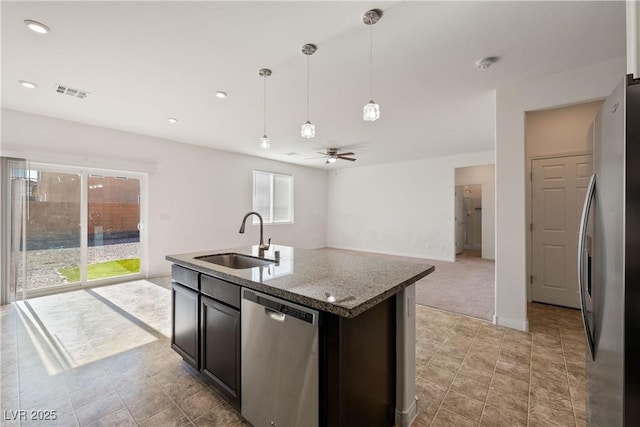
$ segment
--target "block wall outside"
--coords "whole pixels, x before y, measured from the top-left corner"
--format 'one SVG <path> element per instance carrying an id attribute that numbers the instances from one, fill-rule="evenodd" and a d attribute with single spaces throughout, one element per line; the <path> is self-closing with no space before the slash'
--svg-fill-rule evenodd
<path id="1" fill-rule="evenodd" d="M 77 173 L 39 171 L 36 179 L 30 180 L 27 231 L 27 249 L 47 249 L 71 247 L 78 247 L 80 243 L 80 205 L 81 179 Z M 140 220 L 140 181 L 136 179 L 127 179 L 122 177 L 89 175 L 87 183 L 88 187 L 88 246 L 139 241 L 138 224 Z"/>
<path id="2" fill-rule="evenodd" d="M 51 202 L 44 202 L 30 201 L 29 206 L 29 218 L 27 224 L 27 249 L 47 249 L 78 246 L 80 242 L 80 208 L 79 203 Z M 105 244 L 114 243 L 122 243 L 128 241 L 138 241 L 139 237 L 138 224 L 140 220 L 140 207 L 138 203 L 89 203 L 89 215 L 88 230 L 89 246 L 95 241 L 100 241 Z"/>

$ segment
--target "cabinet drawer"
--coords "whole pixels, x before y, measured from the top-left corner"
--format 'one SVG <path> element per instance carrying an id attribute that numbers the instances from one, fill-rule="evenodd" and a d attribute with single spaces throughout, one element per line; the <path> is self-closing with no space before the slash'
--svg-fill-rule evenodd
<path id="1" fill-rule="evenodd" d="M 203 274 L 201 277 L 201 293 L 236 308 L 240 308 L 240 286 L 209 276 Z"/>
<path id="2" fill-rule="evenodd" d="M 195 290 L 199 290 L 198 281 L 198 272 L 173 264 L 172 267 L 172 279 L 177 282 L 183 285 Z"/>

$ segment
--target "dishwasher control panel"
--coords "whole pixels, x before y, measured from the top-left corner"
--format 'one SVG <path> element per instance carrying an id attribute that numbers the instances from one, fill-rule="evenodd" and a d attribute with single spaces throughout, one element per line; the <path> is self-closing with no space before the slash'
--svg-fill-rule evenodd
<path id="1" fill-rule="evenodd" d="M 243 298 L 263 306 L 269 309 L 282 314 L 293 317 L 297 319 L 314 325 L 317 324 L 317 312 L 308 309 L 289 302 L 282 302 L 276 298 L 272 298 L 261 294 L 256 293 L 250 290 L 244 289 L 243 292 Z"/>
<path id="2" fill-rule="evenodd" d="M 282 305 L 276 310 L 286 315 L 288 315 L 304 321 L 308 323 L 313 323 L 313 318 L 314 318 L 313 314 L 307 312 L 303 312 L 294 308 Z"/>

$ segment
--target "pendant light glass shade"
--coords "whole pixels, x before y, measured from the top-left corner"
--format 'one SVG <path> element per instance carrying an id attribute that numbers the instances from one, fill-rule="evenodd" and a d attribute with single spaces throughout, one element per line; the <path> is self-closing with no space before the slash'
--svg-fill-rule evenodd
<path id="1" fill-rule="evenodd" d="M 270 139 L 267 135 L 266 128 L 266 110 L 267 112 L 266 103 L 266 78 L 272 74 L 271 70 L 265 68 L 259 70 L 259 75 L 264 78 L 264 98 L 263 96 L 264 107 L 263 136 L 259 141 L 260 147 L 265 150 L 270 149 Z"/>
<path id="2" fill-rule="evenodd" d="M 382 15 L 382 11 L 377 9 L 373 9 L 366 12 L 363 16 L 363 22 L 370 27 L 370 100 L 363 108 L 363 121 L 374 121 L 380 119 L 380 106 L 373 101 L 373 45 L 372 28 L 374 24 L 378 22 Z"/>
<path id="3" fill-rule="evenodd" d="M 310 122 L 309 117 L 309 59 L 312 54 L 314 54 L 317 49 L 316 45 L 310 44 L 306 44 L 302 46 L 302 53 L 307 56 L 307 120 L 301 127 L 301 137 L 309 139 L 315 137 L 315 126 Z"/>
<path id="4" fill-rule="evenodd" d="M 372 100 L 370 100 L 363 108 L 363 119 L 366 121 L 374 121 L 380 118 L 380 109 L 378 104 L 377 104 Z"/>
<path id="5" fill-rule="evenodd" d="M 313 138 L 315 135 L 315 126 L 308 121 L 306 121 L 301 127 L 301 136 L 304 138 Z"/>
<path id="6" fill-rule="evenodd" d="M 260 147 L 265 150 L 270 148 L 270 138 L 265 134 L 264 136 L 260 138 Z"/>

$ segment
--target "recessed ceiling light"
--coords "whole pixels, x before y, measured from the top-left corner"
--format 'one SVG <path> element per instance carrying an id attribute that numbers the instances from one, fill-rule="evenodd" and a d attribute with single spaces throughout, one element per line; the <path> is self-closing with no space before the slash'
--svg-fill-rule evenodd
<path id="1" fill-rule="evenodd" d="M 19 82 L 22 86 L 27 88 L 32 89 L 36 88 L 37 86 L 35 83 L 27 81 L 21 80 Z"/>
<path id="2" fill-rule="evenodd" d="M 177 123 L 178 121 L 178 119 L 176 118 L 168 118 L 168 121 L 171 123 Z"/>
<path id="3" fill-rule="evenodd" d="M 24 20 L 25 25 L 31 30 L 37 33 L 42 34 L 46 34 L 50 32 L 50 28 L 45 25 L 39 22 L 32 20 L 26 19 L 28 20 Z"/>
<path id="4" fill-rule="evenodd" d="M 216 91 L 215 93 L 216 97 L 221 98 L 225 98 L 227 97 L 227 93 L 223 91 Z"/>

